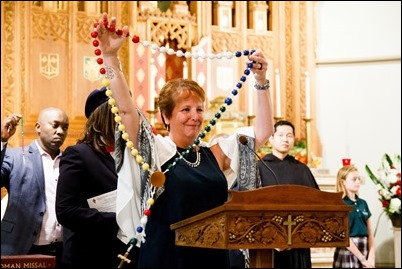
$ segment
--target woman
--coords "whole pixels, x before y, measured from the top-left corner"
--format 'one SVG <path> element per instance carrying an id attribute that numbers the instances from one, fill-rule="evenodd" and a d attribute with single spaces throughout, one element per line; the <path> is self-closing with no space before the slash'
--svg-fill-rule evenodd
<path id="1" fill-rule="evenodd" d="M 116 219 L 115 207 L 114 203 L 105 203 L 102 207 L 97 205 L 101 200 L 100 195 L 108 195 L 112 198 L 117 188 L 117 176 L 113 156 L 115 125 L 113 115 L 107 102 L 108 98 L 105 94 L 106 88 L 95 90 L 88 96 L 85 107 L 85 113 L 87 120 L 82 137 L 78 140 L 76 145 L 68 147 L 63 153 L 60 164 L 60 173 L 56 196 L 56 210 L 57 218 L 64 229 L 64 245 L 62 263 L 62 267 L 67 268 L 87 267 L 92 268 L 116 268 L 118 264 L 117 255 L 125 250 L 126 245 L 117 238 L 118 226 Z"/>
<path id="2" fill-rule="evenodd" d="M 227 250 L 180 247 L 175 246 L 174 231 L 170 230 L 170 225 L 223 204 L 227 199 L 228 184 L 223 172 L 230 170 L 237 174 L 239 170 L 238 134 L 248 135 L 257 148 L 264 144 L 273 131 L 272 110 L 269 92 L 269 84 L 266 79 L 267 61 L 261 51 L 256 51 L 247 57 L 255 63 L 250 69 L 256 80 L 258 107 L 255 128 L 245 128 L 227 138 L 223 136 L 208 145 L 202 142 L 200 133 L 204 119 L 205 92 L 196 82 L 186 79 L 178 79 L 167 82 L 160 92 L 159 99 L 159 107 L 162 119 L 168 131 L 168 136 L 153 135 L 145 119 L 132 103 L 128 87 L 123 75 L 117 55 L 128 33 L 128 26 L 123 27 L 122 32 L 109 30 L 116 29 L 116 18 L 110 18 L 104 13 L 95 29 L 104 59 L 108 81 L 105 85 L 110 85 L 112 96 L 116 102 L 125 132 L 129 137 L 130 145 L 134 145 L 131 150 L 126 147 L 122 169 L 118 173 L 122 177 L 121 186 L 129 176 L 133 177 L 132 191 L 122 186 L 121 194 L 133 195 L 134 200 L 124 201 L 138 211 L 141 216 L 131 217 L 117 216 L 122 233 L 130 233 L 128 222 L 134 218 L 135 226 L 142 227 L 138 222 L 146 223 L 144 238 L 139 235 L 138 240 L 145 239 L 140 245 L 139 267 L 151 267 L 155 268 L 166 267 L 173 268 L 196 267 L 229 267 Z M 147 180 L 147 174 L 143 166 L 136 166 L 131 154 L 136 155 L 136 148 L 149 165 L 152 182 L 155 171 L 163 172 L 164 184 L 157 188 L 154 196 L 155 202 L 151 209 L 151 213 L 146 219 L 141 213 L 145 203 L 153 192 Z M 140 171 L 133 175 L 123 171 L 126 164 Z M 127 241 L 133 236 L 121 237 Z M 118 186 L 117 204 L 120 203 Z"/>
<path id="3" fill-rule="evenodd" d="M 367 202 L 359 197 L 358 194 L 360 188 L 361 178 L 357 168 L 351 164 L 340 168 L 337 174 L 337 191 L 343 191 L 343 199 L 346 204 L 353 206 L 353 210 L 349 214 L 349 247 L 336 248 L 334 256 L 333 268 L 375 268 L 375 245 L 371 222 L 371 214 Z"/>

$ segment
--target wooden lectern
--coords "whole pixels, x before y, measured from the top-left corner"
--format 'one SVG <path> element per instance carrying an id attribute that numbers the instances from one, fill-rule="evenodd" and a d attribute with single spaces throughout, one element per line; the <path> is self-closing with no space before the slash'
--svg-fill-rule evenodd
<path id="1" fill-rule="evenodd" d="M 342 199 L 342 193 L 326 192 L 309 187 L 294 185 L 274 185 L 246 191 L 237 191 L 229 190 L 229 199 L 223 205 L 171 225 L 171 229 L 175 230 L 175 244 L 181 246 L 226 249 L 249 249 L 250 259 L 250 268 L 273 268 L 273 249 L 327 247 L 345 247 L 349 245 L 349 237 L 348 214 L 352 207 L 345 204 Z"/>

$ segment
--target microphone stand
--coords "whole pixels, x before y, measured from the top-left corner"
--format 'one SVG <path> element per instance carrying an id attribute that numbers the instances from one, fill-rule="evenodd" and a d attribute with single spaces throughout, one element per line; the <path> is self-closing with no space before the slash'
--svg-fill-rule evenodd
<path id="1" fill-rule="evenodd" d="M 249 150 L 253 152 L 255 156 L 259 159 L 260 163 L 261 163 L 271 172 L 274 177 L 276 184 L 280 186 L 279 181 L 274 171 L 267 165 L 265 161 L 262 160 L 260 156 L 256 153 L 254 149 L 251 148 L 248 144 L 248 138 L 246 136 L 242 135 L 240 136 L 239 137 L 239 141 L 242 145 L 246 146 Z"/>

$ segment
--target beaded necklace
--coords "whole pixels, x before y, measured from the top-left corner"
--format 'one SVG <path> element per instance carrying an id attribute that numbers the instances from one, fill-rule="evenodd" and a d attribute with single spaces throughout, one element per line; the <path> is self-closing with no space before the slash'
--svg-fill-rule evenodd
<path id="1" fill-rule="evenodd" d="M 201 160 L 201 156 L 199 151 L 196 151 L 196 161 L 192 163 L 192 162 L 189 161 L 183 157 L 182 160 L 189 166 L 193 168 L 198 167 L 200 164 Z M 176 151 L 179 156 L 182 156 L 182 154 L 178 151 Z"/>
<path id="2" fill-rule="evenodd" d="M 140 220 L 140 224 L 136 229 L 136 236 L 130 239 L 127 250 L 124 255 L 119 254 L 118 258 L 122 259 L 118 267 L 121 268 L 125 262 L 132 262 L 127 258 L 132 248 L 139 242 L 145 242 L 145 236 L 144 232 L 148 217 L 151 213 L 150 209 L 155 202 L 154 197 L 155 191 L 157 187 L 161 187 L 165 181 L 165 173 L 173 170 L 177 163 L 183 159 L 190 167 L 198 167 L 200 160 L 199 154 L 195 163 L 190 163 L 185 159 L 193 148 L 197 147 L 201 141 L 212 128 L 226 110 L 226 107 L 232 105 L 232 97 L 227 97 L 219 110 L 204 128 L 195 140 L 192 145 L 188 146 L 186 150 L 182 152 L 177 151 L 179 157 L 175 158 L 173 162 L 169 164 L 164 172 L 158 171 L 151 171 L 149 178 L 151 185 L 151 194 L 146 203 L 146 207 Z M 220 59 L 224 57 L 230 59 L 234 56 L 238 58 L 242 56 L 247 56 L 253 54 L 255 50 L 236 51 L 235 53 L 229 52 L 208 55 L 188 52 L 183 53 L 181 50 L 174 51 L 172 48 L 160 47 L 147 41 L 140 41 L 139 37 L 135 35 L 130 39 L 135 43 L 139 43 L 146 47 L 151 47 L 152 50 L 157 50 L 161 53 L 165 53 L 179 57 L 183 57 L 197 59 Z M 125 127 L 121 120 L 115 100 L 112 96 L 112 92 L 109 87 L 111 81 L 107 78 L 102 79 L 102 85 L 107 88 L 106 94 L 109 98 L 108 102 L 111 107 L 111 111 L 115 116 L 115 121 L 118 126 L 118 130 L 122 133 L 122 137 L 126 142 L 126 147 L 130 149 L 132 155 L 143 170 L 148 172 L 150 169 L 150 165 L 144 161 L 143 157 L 139 153 L 130 139 L 128 134 L 125 130 Z M 231 92 L 233 96 L 237 95 L 240 89 L 250 73 L 250 70 L 255 62 L 249 62 L 244 72 L 236 86 Z M 91 37 L 94 38 L 93 44 L 96 48 L 94 52 L 96 56 L 100 56 L 102 52 L 98 47 L 100 42 L 96 39 L 98 36 L 97 27 L 99 23 L 94 23 L 95 30 L 91 32 Z M 103 23 L 107 30 L 121 36 L 123 31 L 119 29 L 115 29 L 114 25 L 110 25 L 106 19 Z M 99 70 L 100 74 L 105 75 L 107 72 L 107 68 L 101 67 Z M 100 65 L 103 65 L 103 59 L 99 57 L 96 62 Z M 128 32 L 127 37 L 131 37 Z"/>

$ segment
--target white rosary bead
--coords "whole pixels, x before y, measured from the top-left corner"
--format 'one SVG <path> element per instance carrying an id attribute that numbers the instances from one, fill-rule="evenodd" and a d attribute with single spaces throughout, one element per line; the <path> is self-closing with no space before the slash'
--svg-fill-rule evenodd
<path id="1" fill-rule="evenodd" d="M 194 53 L 192 57 L 194 58 L 192 59 L 198 59 L 199 57 L 199 55 L 197 51 L 196 53 Z"/>
<path id="2" fill-rule="evenodd" d="M 176 55 L 177 57 L 181 57 L 185 54 L 180 50 L 177 50 L 179 51 L 176 51 Z"/>

